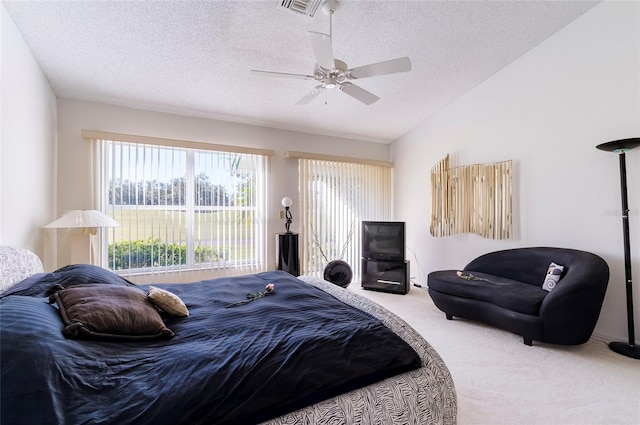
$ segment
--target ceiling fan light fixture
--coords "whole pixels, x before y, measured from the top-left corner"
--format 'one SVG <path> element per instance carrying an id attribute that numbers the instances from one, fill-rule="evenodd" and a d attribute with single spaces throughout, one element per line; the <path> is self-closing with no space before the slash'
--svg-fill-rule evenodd
<path id="1" fill-rule="evenodd" d="M 330 16 L 334 14 L 337 8 L 338 4 L 339 3 L 335 0 L 325 0 L 323 4 L 323 5 L 322 9 L 325 14 Z"/>
<path id="2" fill-rule="evenodd" d="M 298 78 L 313 79 L 320 83 L 312 90 L 296 103 L 296 105 L 306 105 L 326 89 L 332 89 L 338 87 L 341 91 L 366 105 L 370 105 L 378 101 L 379 97 L 363 88 L 350 82 L 350 80 L 357 80 L 370 77 L 411 71 L 411 63 L 408 57 L 399 58 L 370 64 L 350 69 L 345 62 L 334 57 L 333 51 L 332 28 L 332 17 L 338 5 L 338 0 L 324 0 L 322 8 L 325 14 L 329 15 L 329 34 L 308 30 L 307 35 L 313 51 L 316 62 L 312 76 L 279 72 L 263 71 L 255 71 L 262 75 L 287 76 Z"/>

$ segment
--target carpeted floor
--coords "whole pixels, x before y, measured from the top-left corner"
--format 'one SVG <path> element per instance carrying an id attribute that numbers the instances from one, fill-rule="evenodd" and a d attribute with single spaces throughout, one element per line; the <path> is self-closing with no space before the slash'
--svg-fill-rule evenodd
<path id="1" fill-rule="evenodd" d="M 592 339 L 588 343 L 578 346 L 555 346 L 534 341 L 532 348 L 524 345 L 521 337 L 489 326 L 461 319 L 447 321 L 444 314 L 436 308 L 425 290 L 414 286 L 406 296 L 363 290 L 358 282 L 350 284 L 349 290 L 371 299 L 398 315 L 424 336 L 443 358 L 453 376 L 458 399 L 458 425 L 494 425 L 499 424 L 518 425 L 619 424 L 640 425 L 640 360 L 630 359 L 610 351 L 605 343 Z"/>

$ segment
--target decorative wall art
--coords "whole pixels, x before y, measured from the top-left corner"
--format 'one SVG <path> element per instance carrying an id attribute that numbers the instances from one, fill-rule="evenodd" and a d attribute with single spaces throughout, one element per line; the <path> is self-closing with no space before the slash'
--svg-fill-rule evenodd
<path id="1" fill-rule="evenodd" d="M 512 237 L 512 160 L 491 164 L 479 164 L 450 168 L 448 155 L 431 169 L 431 185 L 432 207 L 430 231 L 433 236 L 441 237 L 464 233 L 473 233 L 489 239 L 508 239 Z"/>

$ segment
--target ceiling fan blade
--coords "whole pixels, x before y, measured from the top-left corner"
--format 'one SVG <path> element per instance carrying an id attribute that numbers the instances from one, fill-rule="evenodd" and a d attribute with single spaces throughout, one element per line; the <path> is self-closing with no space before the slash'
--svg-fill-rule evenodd
<path id="1" fill-rule="evenodd" d="M 380 99 L 379 97 L 364 89 L 358 86 L 348 82 L 346 82 L 340 85 L 340 90 L 351 96 L 356 99 L 368 105 L 374 103 Z"/>
<path id="2" fill-rule="evenodd" d="M 274 77 L 297 78 L 309 80 L 310 79 L 314 79 L 314 76 L 310 75 L 300 74 L 287 73 L 279 72 L 266 71 L 256 70 L 251 70 L 251 72 L 257 73 L 264 76 L 273 77 Z"/>
<path id="3" fill-rule="evenodd" d="M 327 70 L 333 70 L 335 66 L 334 57 L 332 47 L 332 41 L 329 35 L 321 33 L 309 31 L 308 36 L 317 62 L 319 66 Z"/>
<path id="4" fill-rule="evenodd" d="M 320 86 L 317 86 L 296 103 L 296 105 L 305 105 L 309 103 L 314 99 L 322 92 L 323 92 L 325 88 L 323 85 L 318 85 Z"/>
<path id="5" fill-rule="evenodd" d="M 411 63 L 409 57 L 404 57 L 395 59 L 357 67 L 352 69 L 347 72 L 348 77 L 352 79 L 358 79 L 381 75 L 382 75 L 411 71 Z"/>

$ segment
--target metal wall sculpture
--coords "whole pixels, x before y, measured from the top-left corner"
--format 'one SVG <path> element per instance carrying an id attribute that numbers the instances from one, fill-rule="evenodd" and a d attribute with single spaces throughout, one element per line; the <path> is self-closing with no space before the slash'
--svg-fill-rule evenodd
<path id="1" fill-rule="evenodd" d="M 512 160 L 491 164 L 480 164 L 450 168 L 448 155 L 431 169 L 431 185 L 432 207 L 430 231 L 433 236 L 438 237 L 449 236 L 462 233 L 473 233 L 489 239 L 509 239 L 512 235 Z"/>

